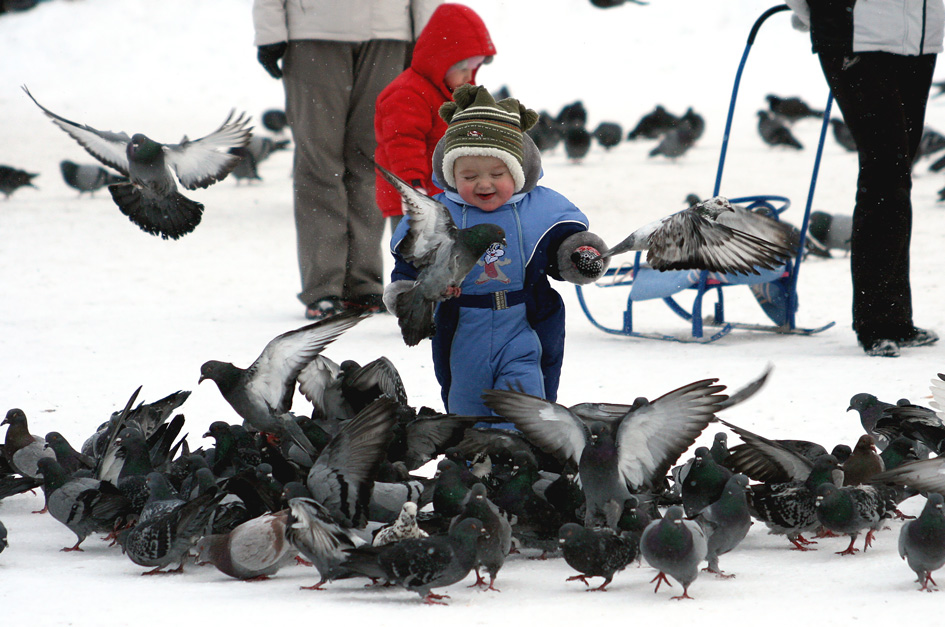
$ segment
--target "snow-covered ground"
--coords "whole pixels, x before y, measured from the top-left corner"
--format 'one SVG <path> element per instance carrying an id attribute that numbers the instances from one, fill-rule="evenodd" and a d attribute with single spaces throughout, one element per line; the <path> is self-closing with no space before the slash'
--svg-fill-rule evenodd
<path id="1" fill-rule="evenodd" d="M 283 88 L 255 63 L 249 0 L 84 0 L 47 2 L 27 13 L 0 16 L 0 162 L 40 173 L 36 189 L 22 189 L 0 207 L 0 410 L 22 407 L 35 434 L 57 430 L 78 445 L 141 384 L 147 402 L 182 388 L 194 391 L 183 408 L 193 447 L 212 420 L 237 420 L 214 386 L 197 386 L 200 363 L 215 358 L 246 366 L 276 334 L 305 324 L 297 290 L 289 153 L 277 153 L 262 167 L 263 182 L 238 186 L 232 178 L 189 195 L 208 207 L 197 231 L 174 243 L 146 235 L 122 217 L 106 191 L 81 199 L 60 180 L 59 160 L 92 161 L 78 145 L 47 120 L 18 87 L 25 83 L 40 102 L 65 117 L 105 130 L 144 132 L 163 142 L 210 132 L 234 106 L 253 115 L 283 104 Z M 90 537 L 83 553 L 59 553 L 74 536 L 49 516 L 29 513 L 42 505 L 42 496 L 26 494 L 0 503 L 11 546 L 0 557 L 0 614 L 4 625 L 157 625 L 172 621 L 240 624 L 297 621 L 407 624 L 426 619 L 498 626 L 536 619 L 553 624 L 617 620 L 716 623 L 742 616 L 772 624 L 928 619 L 941 614 L 941 595 L 917 594 L 913 574 L 895 552 L 900 522 L 892 522 L 868 552 L 849 557 L 834 556 L 847 539 L 822 540 L 817 552 L 799 553 L 757 524 L 739 549 L 721 560 L 734 581 L 702 576 L 690 588 L 695 601 L 672 604 L 665 589 L 653 595 L 652 569 L 631 567 L 616 576 L 608 594 L 585 594 L 562 559 L 540 562 L 513 555 L 499 576 L 500 594 L 453 586 L 450 608 L 423 608 L 415 595 L 399 590 L 365 591 L 360 582 L 338 582 L 327 593 L 297 590 L 314 582 L 313 570 L 289 566 L 269 582 L 249 584 L 229 579 L 212 568 L 189 567 L 183 576 L 148 578 L 118 550 Z M 509 1 L 469 0 L 489 25 L 500 54 L 478 76 L 491 90 L 505 85 L 528 106 L 556 113 L 563 104 L 583 99 L 593 125 L 606 118 L 631 126 L 658 102 L 680 114 L 690 105 L 707 118 L 706 134 L 679 162 L 646 158 L 651 142 L 625 143 L 606 154 L 596 146 L 581 165 L 568 163 L 561 149 L 544 157 L 545 182 L 586 210 L 594 230 L 612 243 L 642 223 L 680 209 L 687 193 L 711 194 L 732 82 L 751 24 L 770 3 L 753 0 L 660 0 L 603 11 L 582 0 Z M 608 336 L 588 324 L 569 285 L 560 286 L 568 306 L 568 346 L 559 399 L 566 404 L 651 397 L 708 376 L 735 388 L 774 364 L 770 382 L 755 399 L 728 412 L 727 419 L 762 434 L 853 445 L 861 430 L 854 412 L 845 412 L 851 395 L 866 390 L 888 401 L 906 397 L 923 404 L 930 378 L 943 369 L 943 345 L 905 351 L 900 359 L 865 358 L 850 329 L 850 289 L 847 259 L 812 260 L 801 266 L 799 325 L 837 324 L 814 337 L 736 331 L 708 346 Z M 807 148 L 799 153 L 770 149 L 755 133 L 755 116 L 767 93 L 798 95 L 821 107 L 828 93 L 806 35 L 794 32 L 783 13 L 766 23 L 747 64 L 721 193 L 732 197 L 760 193 L 786 195 L 795 203 L 785 218 L 800 224 L 820 124 L 802 121 L 794 129 Z M 913 283 L 916 323 L 945 332 L 945 288 L 939 276 L 945 213 L 935 199 L 943 181 L 921 162 L 916 171 L 914 192 Z M 386 354 L 400 369 L 413 404 L 441 407 L 426 345 L 407 349 L 391 316 L 378 316 L 359 325 L 325 351 L 331 358 L 367 361 Z M 829 137 L 814 207 L 834 213 L 850 213 L 857 161 Z M 655 300 L 636 305 L 636 325 L 642 330 L 685 333 L 687 326 Z M 767 322 L 746 287 L 726 290 L 726 315 L 735 321 Z M 625 289 L 586 290 L 599 319 L 618 326 Z M 928 125 L 945 130 L 944 101 L 931 100 Z M 922 505 L 914 498 L 903 507 L 914 514 Z"/>

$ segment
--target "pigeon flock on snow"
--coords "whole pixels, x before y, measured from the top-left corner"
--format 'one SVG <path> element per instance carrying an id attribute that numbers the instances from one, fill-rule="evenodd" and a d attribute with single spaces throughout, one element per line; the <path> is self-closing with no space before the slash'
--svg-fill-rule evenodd
<path id="1" fill-rule="evenodd" d="M 481 590 L 501 590 L 503 565 L 512 553 L 534 551 L 541 557 L 562 556 L 562 577 L 602 592 L 637 559 L 654 568 L 653 587 L 680 585 L 676 599 L 688 599 L 702 571 L 727 579 L 719 559 L 740 547 L 754 521 L 789 539 L 784 549 L 812 550 L 810 534 L 849 536 L 845 555 L 867 549 L 905 500 L 922 492 L 929 500 L 919 517 L 900 526 L 899 553 L 918 578 L 919 590 L 936 590 L 933 573 L 945 564 L 945 516 L 942 511 L 945 459 L 945 374 L 932 381 L 933 407 L 883 402 L 866 393 L 853 396 L 848 411 L 858 411 L 865 432 L 854 447 L 765 438 L 718 416 L 759 392 L 771 370 L 730 395 L 715 378 L 691 382 L 651 400 L 640 396 L 631 403 L 587 402 L 568 407 L 513 390 L 487 390 L 483 395 L 494 416 L 457 416 L 411 406 L 395 365 L 382 357 L 367 365 L 329 360 L 323 350 L 342 333 L 349 332 L 367 315 L 347 313 L 276 336 L 248 368 L 211 360 L 199 368 L 199 379 L 212 379 L 233 409 L 232 422 L 215 421 L 204 436 L 213 442 L 194 448 L 184 434 L 185 417 L 179 411 L 191 393 L 183 390 L 151 403 L 138 402 L 139 388 L 76 449 L 58 432 L 35 436 L 23 409 L 8 410 L 0 464 L 0 500 L 41 487 L 47 514 L 75 534 L 76 543 L 61 550 L 78 553 L 99 534 L 147 575 L 181 572 L 194 562 L 236 579 L 260 582 L 299 562 L 312 566 L 314 583 L 303 589 L 330 589 L 333 581 L 356 578 L 402 587 L 419 595 L 425 603 L 445 603 L 443 590 L 474 573 Z M 699 447 L 688 460 L 681 457 L 712 424 L 720 426 L 711 447 Z M 293 414 L 293 397 L 297 388 L 311 405 Z M 414 472 L 430 462 L 438 468 L 432 477 Z M 7 548 L 7 530 L 0 524 L 0 552 Z M 727 434 L 738 435 L 742 443 L 729 448 Z M 510 421 L 516 429 L 487 426 Z M 17 529 L 9 532 L 15 551 Z"/>

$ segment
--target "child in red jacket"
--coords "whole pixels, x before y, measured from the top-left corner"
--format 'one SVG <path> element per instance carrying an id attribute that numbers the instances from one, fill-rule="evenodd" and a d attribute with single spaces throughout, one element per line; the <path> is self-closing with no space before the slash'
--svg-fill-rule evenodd
<path id="1" fill-rule="evenodd" d="M 432 182 L 433 151 L 448 127 L 437 112 L 443 103 L 452 100 L 452 90 L 465 83 L 474 84 L 476 73 L 481 64 L 489 61 L 496 51 L 484 21 L 471 9 L 461 4 L 445 3 L 437 8 L 418 37 L 413 52 L 411 65 L 383 90 L 376 101 L 375 130 L 377 143 L 375 161 L 428 195 L 442 191 Z M 402 216 L 401 198 L 397 191 L 378 174 L 376 184 L 376 201 L 383 215 L 392 219 L 394 229 Z"/>

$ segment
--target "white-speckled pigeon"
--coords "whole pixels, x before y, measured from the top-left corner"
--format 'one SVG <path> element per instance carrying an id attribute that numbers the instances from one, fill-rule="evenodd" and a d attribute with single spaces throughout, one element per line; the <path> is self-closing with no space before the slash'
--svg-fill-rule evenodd
<path id="1" fill-rule="evenodd" d="M 400 514 L 396 520 L 378 530 L 374 537 L 372 545 L 378 547 L 411 538 L 421 538 L 428 537 L 427 533 L 417 525 L 417 504 L 411 501 L 407 501 L 403 505 Z"/>
<path id="2" fill-rule="evenodd" d="M 482 224 L 463 229 L 458 228 L 446 207 L 441 203 L 417 191 L 407 183 L 381 166 L 376 166 L 386 180 L 392 184 L 402 197 L 405 214 L 409 222 L 409 231 L 397 248 L 399 254 L 419 271 L 416 281 L 396 281 L 385 290 L 385 303 L 390 311 L 396 315 L 406 344 L 411 347 L 435 333 L 433 314 L 436 303 L 460 295 L 460 284 L 493 243 L 505 244 L 505 232 L 495 224 Z"/>
<path id="3" fill-rule="evenodd" d="M 849 535 L 851 539 L 849 546 L 837 554 L 850 555 L 858 551 L 854 546 L 855 541 L 861 531 L 868 530 L 864 543 L 864 551 L 871 546 L 874 534 L 881 528 L 885 519 L 889 518 L 896 509 L 896 504 L 888 494 L 889 489 L 884 486 L 861 485 L 857 487 L 851 486 L 840 488 L 829 482 L 820 485 L 817 489 L 816 504 L 816 513 L 818 521 L 827 529 L 835 533 Z"/>
<path id="4" fill-rule="evenodd" d="M 233 120 L 233 111 L 215 132 L 196 140 L 189 140 L 185 135 L 179 144 L 161 144 L 138 132 L 130 137 L 124 132 L 101 131 L 66 119 L 53 113 L 38 103 L 24 85 L 23 90 L 50 119 L 98 160 L 128 177 L 129 181 L 108 186 L 113 199 L 125 215 L 145 232 L 165 238 L 177 239 L 193 230 L 201 220 L 203 205 L 185 197 L 177 191 L 176 176 L 186 189 L 205 188 L 222 179 L 238 164 L 240 158 L 227 152 L 232 148 L 246 146 L 251 136 L 249 118 L 242 115 Z"/>

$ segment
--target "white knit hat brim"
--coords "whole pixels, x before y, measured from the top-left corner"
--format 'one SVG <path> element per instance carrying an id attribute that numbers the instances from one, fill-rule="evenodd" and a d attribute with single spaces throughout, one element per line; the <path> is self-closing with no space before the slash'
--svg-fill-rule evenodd
<path id="1" fill-rule="evenodd" d="M 507 167 L 514 181 L 516 193 L 522 190 L 525 184 L 525 174 L 521 163 L 510 153 L 495 147 L 481 147 L 459 146 L 444 154 L 443 163 L 443 175 L 448 185 L 455 189 L 457 189 L 454 172 L 454 164 L 459 157 L 468 156 L 475 156 L 494 157 L 500 159 Z"/>

